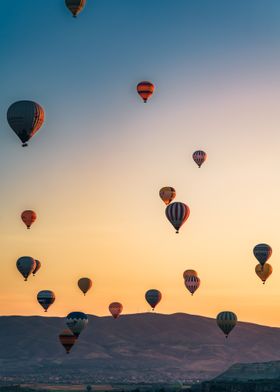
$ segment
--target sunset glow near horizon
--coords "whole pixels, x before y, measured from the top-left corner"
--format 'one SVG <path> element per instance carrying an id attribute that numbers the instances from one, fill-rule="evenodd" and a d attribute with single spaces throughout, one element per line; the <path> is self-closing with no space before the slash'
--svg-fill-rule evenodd
<path id="1" fill-rule="evenodd" d="M 0 229 L 1 261 L 0 315 L 46 315 L 36 300 L 37 291 L 47 289 L 55 291 L 56 299 L 47 316 L 64 316 L 75 310 L 97 315 L 109 315 L 108 304 L 114 301 L 122 302 L 125 314 L 150 311 L 144 296 L 149 288 L 160 289 L 163 297 L 156 310 L 161 313 L 183 312 L 213 317 L 223 310 L 235 311 L 239 320 L 280 327 L 280 245 L 279 238 L 280 216 L 280 185 L 279 170 L 280 122 L 279 113 L 280 91 L 280 3 L 276 0 L 225 1 L 221 0 L 88 0 L 84 10 L 75 21 L 64 7 L 64 1 L 50 2 L 13 0 L 2 5 L 0 38 L 2 75 L 0 153 L 1 199 Z M 12 102 L 24 99 L 34 100 L 45 108 L 45 124 L 24 150 L 7 123 L 5 113 Z M 176 201 L 182 201 L 190 207 L 190 217 L 177 235 L 165 216 L 165 206 L 157 194 L 162 186 L 173 186 L 177 192 Z M 274 249 L 269 263 L 273 266 L 273 273 L 264 286 L 255 273 L 256 260 L 252 251 L 255 245 L 264 241 Z M 25 283 L 15 266 L 20 256 L 31 256 L 42 261 L 42 269 Z M 185 288 L 182 273 L 189 268 L 197 270 L 202 285 L 192 298 Z M 145 106 L 135 91 L 140 80 L 151 80 L 155 85 L 155 94 Z M 34 209 L 39 217 L 30 230 L 26 230 L 19 216 L 26 209 Z M 84 298 L 77 286 L 77 279 L 85 276 L 93 279 L 93 287 Z M 208 161 L 199 170 L 192 160 L 192 152 L 198 149 L 206 150 Z"/>

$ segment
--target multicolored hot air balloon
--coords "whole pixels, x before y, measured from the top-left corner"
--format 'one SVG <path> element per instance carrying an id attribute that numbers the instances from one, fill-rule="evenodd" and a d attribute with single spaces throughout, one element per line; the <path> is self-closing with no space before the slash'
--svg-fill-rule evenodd
<path id="1" fill-rule="evenodd" d="M 258 261 L 261 265 L 261 266 L 265 266 L 264 265 L 271 256 L 272 254 L 272 248 L 268 245 L 263 243 L 255 246 L 253 250 L 254 255 Z"/>
<path id="2" fill-rule="evenodd" d="M 41 267 L 41 262 L 40 261 L 35 259 L 36 266 L 33 272 L 33 276 L 35 276 L 35 275 Z"/>
<path id="3" fill-rule="evenodd" d="M 79 337 L 80 333 L 84 330 L 88 323 L 88 319 L 87 315 L 82 312 L 72 312 L 70 313 L 69 313 L 66 319 L 66 324 L 67 326 L 77 338 Z"/>
<path id="4" fill-rule="evenodd" d="M 65 349 L 67 354 L 69 354 L 72 348 L 76 341 L 76 338 L 74 334 L 69 330 L 68 329 L 64 329 L 59 335 L 59 338 L 60 342 Z"/>
<path id="5" fill-rule="evenodd" d="M 80 289 L 84 294 L 85 295 L 92 286 L 92 282 L 91 279 L 87 278 L 80 278 L 78 282 L 78 286 Z"/>
<path id="6" fill-rule="evenodd" d="M 30 210 L 26 210 L 22 212 L 21 217 L 22 221 L 24 222 L 27 227 L 27 229 L 30 229 L 31 226 L 35 221 L 37 217 L 36 213 L 34 211 Z"/>
<path id="7" fill-rule="evenodd" d="M 271 274 L 272 274 L 273 270 L 272 266 L 270 264 L 266 263 L 263 266 L 259 264 L 256 265 L 255 270 L 256 274 L 262 281 L 264 285 L 266 281 Z"/>
<path id="8" fill-rule="evenodd" d="M 146 103 L 148 99 L 152 96 L 153 93 L 155 88 L 153 84 L 151 82 L 147 81 L 143 81 L 137 84 L 137 91 L 141 98 L 143 99 L 144 103 Z"/>
<path id="9" fill-rule="evenodd" d="M 28 277 L 36 268 L 36 263 L 34 259 L 31 257 L 27 256 L 23 256 L 18 259 L 16 264 L 17 268 L 22 275 L 25 279 L 26 282 Z"/>
<path id="10" fill-rule="evenodd" d="M 162 295 L 160 291 L 156 289 L 151 289 L 147 291 L 145 295 L 145 298 L 148 303 L 152 308 L 153 311 L 157 305 L 161 300 L 162 299 Z"/>
<path id="11" fill-rule="evenodd" d="M 192 296 L 199 287 L 200 285 L 200 279 L 196 276 L 187 276 L 185 280 L 185 286 L 189 292 L 190 292 Z"/>
<path id="12" fill-rule="evenodd" d="M 48 309 L 54 302 L 55 300 L 55 295 L 53 291 L 47 290 L 41 290 L 37 295 L 37 299 L 39 303 L 43 308 L 45 311 L 46 313 Z"/>
<path id="13" fill-rule="evenodd" d="M 117 319 L 121 313 L 123 309 L 123 305 L 121 303 L 117 302 L 114 302 L 109 305 L 109 310 L 112 315 L 114 319 Z"/>
<path id="14" fill-rule="evenodd" d="M 175 197 L 176 197 L 176 192 L 174 188 L 172 187 L 164 187 L 160 189 L 159 194 L 160 197 L 166 205 L 170 204 Z"/>
<path id="15" fill-rule="evenodd" d="M 229 334 L 237 324 L 237 317 L 234 312 L 228 311 L 223 311 L 218 314 L 216 319 L 218 327 L 222 330 L 226 337 L 227 338 Z"/>
<path id="16" fill-rule="evenodd" d="M 199 150 L 194 152 L 192 158 L 193 156 L 193 159 L 198 166 L 200 168 L 203 163 L 204 163 L 207 158 L 207 154 L 203 151 L 201 150 Z"/>
<path id="17" fill-rule="evenodd" d="M 190 214 L 190 210 L 188 206 L 186 204 L 179 202 L 173 202 L 167 206 L 165 211 L 166 215 L 167 218 L 176 230 L 176 233 L 179 233 L 179 230 L 184 223 L 185 223 L 188 218 Z"/>
<path id="18" fill-rule="evenodd" d="M 39 130 L 43 124 L 44 120 L 44 111 L 42 107 L 38 103 L 31 101 L 19 101 L 12 104 L 9 108 L 7 112 L 7 120 L 10 126 L 22 142 L 22 146 L 24 147 L 28 145 L 27 143 L 35 134 Z"/>
<path id="19" fill-rule="evenodd" d="M 65 4 L 68 9 L 69 9 L 72 14 L 75 19 L 80 12 L 81 12 L 84 7 L 86 3 L 86 0 L 65 0 Z"/>
<path id="20" fill-rule="evenodd" d="M 183 274 L 184 281 L 185 280 L 187 280 L 185 279 L 189 276 L 197 276 L 197 272 L 195 270 L 189 269 L 187 270 L 185 270 Z"/>

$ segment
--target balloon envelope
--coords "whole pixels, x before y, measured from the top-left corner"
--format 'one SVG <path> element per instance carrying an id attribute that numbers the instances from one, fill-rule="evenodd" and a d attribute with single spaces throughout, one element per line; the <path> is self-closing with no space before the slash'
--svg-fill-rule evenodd
<path id="1" fill-rule="evenodd" d="M 187 270 L 185 270 L 183 274 L 184 281 L 185 279 L 186 281 L 187 276 L 197 276 L 197 272 L 195 270 L 189 269 Z"/>
<path id="2" fill-rule="evenodd" d="M 203 163 L 204 163 L 207 158 L 207 154 L 203 151 L 202 150 L 198 150 L 193 153 L 193 159 L 198 166 L 200 168 Z"/>
<path id="3" fill-rule="evenodd" d="M 40 261 L 35 259 L 36 266 L 33 272 L 34 277 L 35 275 L 41 267 L 41 262 Z"/>
<path id="4" fill-rule="evenodd" d="M 10 126 L 22 142 L 22 146 L 27 146 L 27 141 L 29 141 L 41 127 L 44 121 L 44 111 L 42 107 L 38 103 L 31 101 L 19 101 L 12 104 L 9 108 L 7 112 L 7 120 Z"/>
<path id="5" fill-rule="evenodd" d="M 152 308 L 153 311 L 157 305 L 161 300 L 162 299 L 162 295 L 160 291 L 155 289 L 151 289 L 147 291 L 145 295 L 145 298 L 148 303 Z"/>
<path id="6" fill-rule="evenodd" d="M 21 217 L 22 221 L 24 222 L 27 227 L 27 229 L 30 229 L 31 226 L 35 221 L 37 217 L 35 212 L 31 210 L 26 210 L 22 212 Z"/>
<path id="7" fill-rule="evenodd" d="M 82 312 L 72 312 L 70 313 L 69 313 L 66 319 L 66 324 L 67 326 L 77 338 L 79 337 L 80 333 L 84 330 L 88 323 L 88 319 L 87 315 Z"/>
<path id="8" fill-rule="evenodd" d="M 255 270 L 255 271 L 257 275 L 262 281 L 264 283 L 272 273 L 273 271 L 273 269 L 271 265 L 267 263 L 266 262 L 263 266 L 259 264 L 256 265 Z"/>
<path id="9" fill-rule="evenodd" d="M 185 280 L 185 285 L 188 291 L 193 295 L 195 291 L 199 288 L 200 284 L 200 279 L 196 276 L 187 276 Z"/>
<path id="10" fill-rule="evenodd" d="M 137 86 L 137 92 L 143 100 L 145 104 L 147 101 L 152 95 L 154 91 L 154 86 L 151 82 L 147 81 L 141 81 Z"/>
<path id="11" fill-rule="evenodd" d="M 91 279 L 87 278 L 80 278 L 78 282 L 78 286 L 80 289 L 84 294 L 85 295 L 92 286 L 92 282 Z"/>
<path id="12" fill-rule="evenodd" d="M 36 263 L 34 259 L 31 257 L 27 256 L 23 256 L 18 259 L 16 264 L 17 268 L 24 278 L 27 280 L 28 276 L 34 271 L 36 267 Z"/>
<path id="13" fill-rule="evenodd" d="M 59 334 L 59 338 L 60 342 L 65 349 L 67 354 L 69 354 L 72 348 L 76 341 L 76 337 L 75 336 L 70 330 L 66 329 L 65 329 Z"/>
<path id="14" fill-rule="evenodd" d="M 179 230 L 184 223 L 185 223 L 188 218 L 190 214 L 190 210 L 188 206 L 186 204 L 179 202 L 173 202 L 167 206 L 165 211 L 166 215 L 167 218 L 176 230 L 176 233 L 179 233 Z"/>
<path id="15" fill-rule="evenodd" d="M 41 290 L 37 295 L 37 299 L 39 303 L 43 308 L 45 311 L 46 313 L 48 309 L 54 302 L 55 300 L 55 295 L 53 291 L 47 290 Z"/>
<path id="16" fill-rule="evenodd" d="M 164 187 L 160 189 L 159 193 L 160 197 L 166 205 L 170 204 L 172 201 L 176 196 L 176 192 L 174 188 L 172 187 Z"/>
<path id="17" fill-rule="evenodd" d="M 236 325 L 237 323 L 237 317 L 233 312 L 229 311 L 223 311 L 218 314 L 216 319 L 218 327 L 222 330 L 226 337 L 228 337 L 229 334 Z"/>
<path id="18" fill-rule="evenodd" d="M 262 243 L 255 246 L 253 250 L 254 255 L 260 264 L 263 266 L 270 257 L 271 257 L 272 253 L 272 248 L 267 244 Z"/>
<path id="19" fill-rule="evenodd" d="M 86 3 L 86 0 L 65 0 L 65 4 L 68 9 L 69 9 L 73 16 L 74 17 L 75 17 L 81 12 L 84 7 Z"/>
<path id="20" fill-rule="evenodd" d="M 115 319 L 118 318 L 121 313 L 123 309 L 123 305 L 121 303 L 117 302 L 114 302 L 109 305 L 109 310 L 112 315 Z"/>

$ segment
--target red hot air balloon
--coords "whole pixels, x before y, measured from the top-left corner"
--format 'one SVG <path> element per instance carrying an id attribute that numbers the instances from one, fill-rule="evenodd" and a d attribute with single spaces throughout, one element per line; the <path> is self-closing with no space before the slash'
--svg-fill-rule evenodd
<path id="1" fill-rule="evenodd" d="M 200 168 L 203 163 L 204 163 L 207 158 L 207 154 L 203 151 L 202 150 L 198 150 L 193 153 L 193 159 L 198 166 Z"/>
<path id="2" fill-rule="evenodd" d="M 71 12 L 73 17 L 76 18 L 79 13 L 81 12 L 84 7 L 86 3 L 86 0 L 65 0 L 65 4 L 66 6 L 70 11 Z"/>
<path id="3" fill-rule="evenodd" d="M 76 341 L 76 338 L 74 334 L 69 330 L 68 329 L 64 329 L 59 335 L 59 338 L 60 342 L 65 349 L 67 354 L 69 354 L 72 348 Z"/>
<path id="4" fill-rule="evenodd" d="M 121 313 L 123 309 L 123 305 L 121 303 L 117 302 L 114 302 L 109 305 L 109 310 L 112 315 L 114 319 L 117 319 Z"/>
<path id="5" fill-rule="evenodd" d="M 27 229 L 30 229 L 31 226 L 35 221 L 37 217 L 36 213 L 34 211 L 30 210 L 26 210 L 22 212 L 21 217 L 22 221 L 24 222 L 27 227 Z"/>
<path id="6" fill-rule="evenodd" d="M 161 300 L 162 299 L 162 295 L 160 291 L 155 289 L 151 289 L 147 291 L 145 295 L 145 298 L 148 303 L 152 308 L 153 311 L 157 305 Z"/>
<path id="7" fill-rule="evenodd" d="M 200 279 L 196 276 L 192 275 L 194 276 L 187 276 L 185 280 L 185 285 L 189 292 L 193 295 L 195 291 L 199 288 L 200 284 Z"/>
<path id="8" fill-rule="evenodd" d="M 145 81 L 141 81 L 137 86 L 137 92 L 143 100 L 145 104 L 147 101 L 152 95 L 154 91 L 154 86 L 151 82 Z"/>
<path id="9" fill-rule="evenodd" d="M 35 259 L 36 266 L 33 272 L 33 276 L 35 276 L 35 275 L 41 267 L 41 262 L 40 261 Z"/>
<path id="10" fill-rule="evenodd" d="M 190 210 L 188 206 L 186 204 L 179 202 L 173 202 L 167 206 L 165 211 L 166 215 L 167 218 L 176 230 L 176 233 L 179 233 L 179 230 L 184 223 L 185 223 L 188 218 L 190 214 Z"/>

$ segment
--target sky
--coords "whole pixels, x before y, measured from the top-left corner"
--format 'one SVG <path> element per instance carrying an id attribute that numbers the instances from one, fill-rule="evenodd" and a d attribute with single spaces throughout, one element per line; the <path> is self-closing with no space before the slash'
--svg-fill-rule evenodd
<path id="1" fill-rule="evenodd" d="M 212 317 L 222 310 L 233 310 L 240 320 L 280 327 L 279 301 L 280 259 L 279 229 L 280 225 L 279 133 L 280 71 L 280 2 L 276 0 L 90 0 L 76 20 L 72 18 L 63 1 L 12 0 L 1 3 L 0 26 L 1 80 L 0 109 L 0 173 L 1 183 L 0 238 L 1 255 L 0 294 L 0 315 L 45 315 L 36 300 L 37 291 L 48 289 L 55 291 L 56 299 L 47 316 L 66 316 L 71 310 L 108 316 L 108 304 L 113 301 L 122 302 L 125 314 L 150 311 L 143 294 L 150 288 L 160 289 L 163 297 L 156 310 L 161 313 L 184 312 Z M 44 107 L 46 116 L 44 125 L 25 149 L 6 122 L 6 110 L 15 100 L 35 100 Z M 190 217 L 177 236 L 165 216 L 165 206 L 157 194 L 162 186 L 175 186 L 178 200 L 190 206 Z M 253 246 L 262 242 L 269 243 L 274 251 L 270 261 L 274 271 L 264 287 L 254 271 L 257 262 L 252 253 Z M 22 256 L 31 256 L 42 261 L 42 269 L 25 283 L 16 268 L 16 260 Z M 196 269 L 202 282 L 200 288 L 192 298 L 185 288 L 182 276 L 184 269 Z M 143 79 L 155 83 L 155 94 L 145 106 L 134 88 Z M 19 216 L 26 209 L 34 209 L 39 217 L 30 230 L 26 230 Z M 77 280 L 84 275 L 93 279 L 93 287 L 85 298 L 78 289 Z M 192 160 L 192 152 L 198 149 L 206 150 L 209 159 L 199 170 Z"/>

